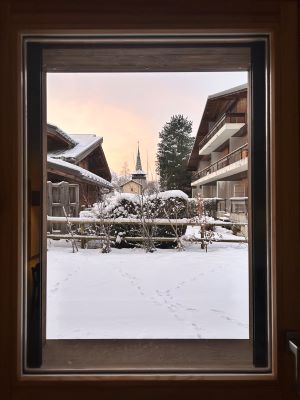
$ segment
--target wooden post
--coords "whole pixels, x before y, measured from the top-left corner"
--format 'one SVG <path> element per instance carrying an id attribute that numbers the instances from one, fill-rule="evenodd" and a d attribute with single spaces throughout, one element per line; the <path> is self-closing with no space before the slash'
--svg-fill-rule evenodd
<path id="1" fill-rule="evenodd" d="M 81 248 L 84 249 L 86 244 L 86 241 L 83 237 L 81 240 Z M 80 234 L 83 235 L 84 235 L 84 224 L 80 224 Z"/>
<path id="2" fill-rule="evenodd" d="M 201 249 L 204 249 L 205 247 L 204 241 L 205 235 L 205 228 L 203 224 L 202 224 L 200 228 L 200 236 L 202 240 L 201 243 Z"/>
<path id="3" fill-rule="evenodd" d="M 73 252 L 75 252 L 74 250 L 75 248 L 78 253 L 78 248 L 75 240 L 74 237 L 71 226 L 71 223 L 70 223 L 64 206 L 62 206 L 62 209 L 66 219 L 67 224 L 66 225 L 70 235 L 71 235 L 72 244 Z"/>

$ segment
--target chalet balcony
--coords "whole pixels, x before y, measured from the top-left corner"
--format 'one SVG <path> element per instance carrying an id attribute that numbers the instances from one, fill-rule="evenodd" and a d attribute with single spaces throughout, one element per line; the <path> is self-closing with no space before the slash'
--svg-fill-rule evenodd
<path id="1" fill-rule="evenodd" d="M 246 125 L 246 117 L 245 113 L 225 113 L 210 129 L 208 133 L 202 140 L 199 144 L 199 155 L 205 155 L 209 154 L 216 149 L 227 140 L 235 134 L 242 128 Z"/>
<path id="2" fill-rule="evenodd" d="M 192 176 L 192 186 L 201 185 L 209 183 L 215 181 L 227 178 L 238 173 L 243 172 L 248 170 L 248 143 L 231 152 L 217 161 L 200 171 L 194 172 Z"/>

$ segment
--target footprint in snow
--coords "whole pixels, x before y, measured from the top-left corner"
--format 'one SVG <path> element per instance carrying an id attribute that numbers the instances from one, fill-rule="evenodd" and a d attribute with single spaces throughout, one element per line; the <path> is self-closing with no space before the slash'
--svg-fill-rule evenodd
<path id="1" fill-rule="evenodd" d="M 210 311 L 217 312 L 218 313 L 222 313 L 222 311 L 220 310 L 214 309 L 210 309 Z"/>
<path id="2" fill-rule="evenodd" d="M 221 318 L 234 323 L 239 326 L 244 327 L 248 327 L 248 325 L 241 322 L 236 319 L 229 316 L 224 313 L 223 311 L 215 309 L 211 309 L 211 311 L 221 314 L 220 317 Z"/>
<path id="3" fill-rule="evenodd" d="M 178 321 L 182 321 L 185 319 L 181 317 L 177 314 L 174 314 L 174 316 Z"/>
<path id="4" fill-rule="evenodd" d="M 201 332 L 200 334 L 201 328 L 195 323 L 193 323 L 191 324 L 193 328 L 194 328 L 196 332 L 197 338 L 201 339 L 202 337 Z"/>
<path id="5" fill-rule="evenodd" d="M 248 326 L 248 325 L 241 322 L 235 319 L 225 315 L 221 315 L 221 318 L 226 319 L 228 321 L 232 322 L 237 325 L 243 327 L 247 328 Z"/>
<path id="6" fill-rule="evenodd" d="M 145 293 L 143 292 L 140 286 L 137 286 L 137 288 L 139 292 L 143 297 Z"/>

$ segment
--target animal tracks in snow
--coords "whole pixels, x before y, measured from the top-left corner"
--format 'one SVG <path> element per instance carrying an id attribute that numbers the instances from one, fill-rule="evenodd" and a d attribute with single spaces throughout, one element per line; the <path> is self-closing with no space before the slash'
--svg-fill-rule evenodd
<path id="1" fill-rule="evenodd" d="M 78 272 L 79 268 L 75 269 L 74 270 L 72 273 L 68 273 L 65 279 L 62 280 L 62 285 L 60 282 L 56 282 L 54 285 L 54 287 L 50 289 L 51 294 L 52 293 L 56 293 L 60 288 L 61 290 L 63 283 L 65 283 L 67 282 L 73 277 L 74 273 Z"/>
<path id="2" fill-rule="evenodd" d="M 62 241 L 52 243 L 48 250 L 47 299 L 47 335 L 51 338 L 138 338 L 142 337 L 155 338 L 216 338 L 249 338 L 248 319 L 249 308 L 248 281 L 249 283 L 247 248 L 240 248 L 240 243 L 230 246 L 215 242 L 208 253 L 201 252 L 198 245 L 187 244 L 185 254 L 170 250 L 160 250 L 150 255 L 144 253 L 144 249 L 112 249 L 111 254 L 99 254 L 98 250 L 88 249 L 72 254 L 69 242 L 67 246 Z"/>
<path id="3" fill-rule="evenodd" d="M 194 321 L 190 321 L 190 318 L 185 314 L 190 312 L 194 313 L 199 311 L 196 307 L 190 306 L 186 306 L 178 301 L 177 297 L 172 291 L 183 286 L 191 281 L 196 281 L 203 273 L 198 274 L 192 277 L 186 281 L 181 281 L 177 284 L 175 288 L 171 288 L 164 290 L 155 289 L 154 293 L 151 293 L 151 295 L 146 295 L 146 292 L 137 277 L 121 268 L 116 269 L 120 275 L 130 283 L 132 287 L 136 289 L 139 293 L 142 296 L 148 300 L 155 305 L 160 307 L 164 307 L 177 321 L 182 322 L 192 327 L 191 328 L 195 331 L 195 335 L 197 338 L 201 338 L 203 329 Z"/>
<path id="4" fill-rule="evenodd" d="M 192 282 L 196 282 L 200 276 L 202 276 L 205 274 L 202 272 L 184 281 L 180 281 L 175 287 L 175 289 L 179 289 L 188 284 Z"/>
<path id="5" fill-rule="evenodd" d="M 218 313 L 220 316 L 220 318 L 224 319 L 230 322 L 232 322 L 237 325 L 241 327 L 247 328 L 248 326 L 248 325 L 241 322 L 235 318 L 232 317 L 223 311 L 221 310 L 215 309 L 211 309 L 209 310 L 215 313 Z"/>

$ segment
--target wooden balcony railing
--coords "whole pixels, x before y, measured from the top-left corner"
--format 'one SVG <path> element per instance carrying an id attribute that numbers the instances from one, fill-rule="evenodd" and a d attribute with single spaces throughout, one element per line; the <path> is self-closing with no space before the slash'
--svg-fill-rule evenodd
<path id="1" fill-rule="evenodd" d="M 223 126 L 227 123 L 245 123 L 246 121 L 246 114 L 244 113 L 225 113 L 218 119 L 210 129 L 208 133 L 202 140 L 199 144 L 199 149 L 200 149 L 218 132 L 221 128 Z"/>
<path id="2" fill-rule="evenodd" d="M 248 157 L 248 143 L 247 143 L 242 146 L 228 154 L 212 164 L 200 171 L 194 172 L 192 175 L 192 179 L 195 180 L 199 179 L 214 172 L 223 168 L 240 160 Z"/>

